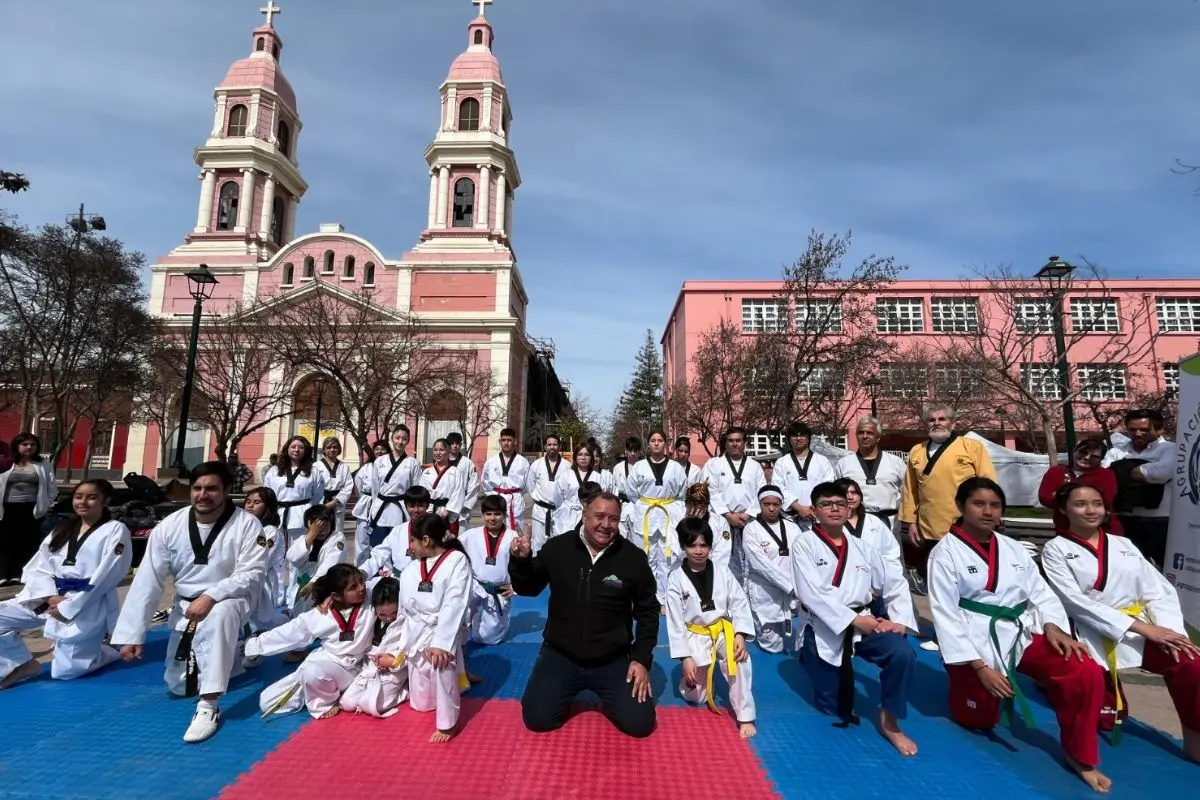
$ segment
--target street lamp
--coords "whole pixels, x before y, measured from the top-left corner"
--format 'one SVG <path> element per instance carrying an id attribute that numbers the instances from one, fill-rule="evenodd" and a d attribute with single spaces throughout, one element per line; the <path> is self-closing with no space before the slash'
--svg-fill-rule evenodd
<path id="1" fill-rule="evenodd" d="M 320 444 L 321 438 L 321 428 L 323 404 L 323 397 L 328 387 L 328 380 L 324 375 L 319 375 L 314 378 L 313 385 L 316 393 L 315 414 L 314 443 L 314 452 L 319 459 L 322 449 Z"/>
<path id="2" fill-rule="evenodd" d="M 189 284 L 189 292 L 195 301 L 193 311 L 188 357 L 184 385 L 180 405 L 180 420 L 177 432 L 176 452 L 173 466 L 180 478 L 187 478 L 188 472 L 184 459 L 185 442 L 196 363 L 199 329 L 203 301 L 211 297 L 218 281 L 205 264 L 200 264 L 198 268 L 185 273 Z"/>
<path id="3" fill-rule="evenodd" d="M 1003 408 L 998 408 L 995 413 L 1000 427 L 1001 445 L 1003 447 L 1007 447 L 1005 422 L 1007 415 L 1007 411 Z"/>
<path id="4" fill-rule="evenodd" d="M 868 390 L 870 397 L 870 401 L 871 417 L 878 417 L 877 406 L 878 389 L 882 386 L 882 381 L 877 377 L 874 376 L 864 381 L 864 385 Z"/>
<path id="5" fill-rule="evenodd" d="M 1053 254 L 1044 266 L 1034 276 L 1047 287 L 1047 293 L 1051 299 L 1051 310 L 1055 341 L 1056 363 L 1066 441 L 1066 449 L 1069 454 L 1074 451 L 1076 440 L 1073 405 L 1070 399 L 1070 377 L 1067 359 L 1063 305 L 1072 274 L 1076 268 Z"/>

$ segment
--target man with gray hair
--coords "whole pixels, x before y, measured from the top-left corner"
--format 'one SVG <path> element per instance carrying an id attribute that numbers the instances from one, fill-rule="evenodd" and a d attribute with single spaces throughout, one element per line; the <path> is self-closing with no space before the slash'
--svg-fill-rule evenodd
<path id="1" fill-rule="evenodd" d="M 855 480 L 861 488 L 863 506 L 866 511 L 880 518 L 891 528 L 899 509 L 906 470 L 905 461 L 895 455 L 882 451 L 879 446 L 884 430 L 879 418 L 864 415 L 857 421 L 856 432 L 857 450 L 839 460 L 834 467 L 838 478 L 849 478 Z"/>
<path id="2" fill-rule="evenodd" d="M 946 404 L 934 403 L 925 408 L 922 415 L 928 432 L 928 440 L 912 448 L 907 459 L 899 519 L 906 528 L 905 554 L 914 591 L 922 595 L 926 593 L 926 566 L 929 553 L 937 542 L 946 535 L 959 514 L 955 501 L 958 486 L 970 477 L 984 477 L 996 480 L 997 474 L 984 445 L 979 441 L 961 436 L 953 430 L 957 412 Z"/>

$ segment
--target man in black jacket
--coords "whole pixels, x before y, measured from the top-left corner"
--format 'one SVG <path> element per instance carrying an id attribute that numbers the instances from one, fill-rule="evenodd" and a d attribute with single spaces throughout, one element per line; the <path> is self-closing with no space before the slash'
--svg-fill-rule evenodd
<path id="1" fill-rule="evenodd" d="M 621 504 L 617 496 L 603 491 L 586 506 L 580 532 L 566 532 L 550 539 L 537 556 L 532 556 L 529 537 L 519 537 L 512 545 L 509 569 L 512 588 L 520 595 L 536 596 L 549 584 L 548 620 L 543 633 L 544 643 L 521 702 L 524 725 L 536 733 L 554 730 L 565 724 L 567 704 L 582 691 L 591 690 L 601 698 L 603 712 L 621 732 L 636 737 L 648 737 L 655 727 L 655 713 L 648 674 L 658 636 L 660 608 L 656 595 L 655 579 L 644 552 L 619 535 Z"/>

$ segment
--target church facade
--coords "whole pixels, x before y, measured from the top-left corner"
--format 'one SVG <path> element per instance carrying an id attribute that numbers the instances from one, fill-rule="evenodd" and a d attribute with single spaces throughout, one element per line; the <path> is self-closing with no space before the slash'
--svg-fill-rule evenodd
<path id="1" fill-rule="evenodd" d="M 471 457 L 478 463 L 497 450 L 499 430 L 509 425 L 523 432 L 531 415 L 561 413 L 568 401 L 555 375 L 556 397 L 546 396 L 547 347 L 526 335 L 527 295 L 511 244 L 514 198 L 522 180 L 508 136 L 512 113 L 499 62 L 492 51 L 493 28 L 482 12 L 468 24 L 466 49 L 455 58 L 440 89 L 441 105 L 435 134 L 424 155 L 429 167 L 428 215 L 414 247 L 397 258 L 385 255 L 371 242 L 336 223 L 320 224 L 318 231 L 295 235 L 296 210 L 308 189 L 298 158 L 304 128 L 295 91 L 280 68 L 283 45 L 274 17 L 278 9 L 269 2 L 266 22 L 252 32 L 249 55 L 233 64 L 216 90 L 212 128 L 195 153 L 200 185 L 196 218 L 183 243 L 151 266 L 150 310 L 182 337 L 188 336 L 193 306 L 187 273 L 205 264 L 218 281 L 204 308 L 200 342 L 204 348 L 204 324 L 223 315 L 238 314 L 316 295 L 380 308 L 382 320 L 415 320 L 437 350 L 462 354 L 490 373 L 502 393 L 493 400 L 502 410 L 475 439 Z M 323 416 L 313 412 L 313 387 L 318 369 L 286 376 L 290 408 L 277 409 L 273 419 L 241 440 L 236 449 L 243 464 L 259 468 L 296 433 L 313 439 L 315 416 L 322 418 L 321 436 L 340 435 L 349 462 L 359 461 L 358 447 L 339 425 L 337 404 L 327 397 Z M 433 440 L 459 428 L 465 398 L 445 389 L 420 415 L 410 409 L 390 422 L 410 425 L 417 457 L 427 455 Z M 170 465 L 174 444 L 152 423 L 131 426 L 124 469 L 154 475 Z M 186 434 L 185 445 L 189 464 L 214 455 L 216 444 L 207 425 L 192 424 Z"/>

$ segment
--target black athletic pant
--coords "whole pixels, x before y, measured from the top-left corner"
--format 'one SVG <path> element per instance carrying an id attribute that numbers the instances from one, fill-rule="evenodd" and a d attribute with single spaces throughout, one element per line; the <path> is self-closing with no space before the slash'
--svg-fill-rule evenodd
<path id="1" fill-rule="evenodd" d="M 630 661 L 625 657 L 599 666 L 582 666 L 559 651 L 547 645 L 543 645 L 522 699 L 523 722 L 528 729 L 535 732 L 546 732 L 561 728 L 566 721 L 568 704 L 583 691 L 590 690 L 600 697 L 603 714 L 623 733 L 638 738 L 648 737 L 655 728 L 655 707 L 653 697 L 640 704 L 631 694 L 632 685 L 625 681 Z"/>

